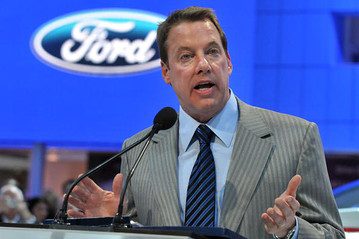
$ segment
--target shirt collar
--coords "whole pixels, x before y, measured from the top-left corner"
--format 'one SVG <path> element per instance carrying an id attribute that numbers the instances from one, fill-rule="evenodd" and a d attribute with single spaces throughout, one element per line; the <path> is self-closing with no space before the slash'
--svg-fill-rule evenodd
<path id="1" fill-rule="evenodd" d="M 238 110 L 237 101 L 232 91 L 231 92 L 230 97 L 225 106 L 225 107 L 206 124 L 214 133 L 225 145 L 226 147 L 230 146 L 235 134 L 238 118 Z M 179 116 L 179 130 L 180 150 L 186 151 L 190 144 L 194 133 L 197 128 L 201 123 L 194 119 L 189 115 L 180 107 Z"/>

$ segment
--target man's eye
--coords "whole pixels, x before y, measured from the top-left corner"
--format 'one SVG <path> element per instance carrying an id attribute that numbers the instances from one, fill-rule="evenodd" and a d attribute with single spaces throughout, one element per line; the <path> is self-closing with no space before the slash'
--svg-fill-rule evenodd
<path id="1" fill-rule="evenodd" d="M 215 48 L 210 48 L 207 53 L 211 55 L 216 55 L 220 53 L 219 49 Z"/>
<path id="2" fill-rule="evenodd" d="M 182 61 L 186 61 L 191 59 L 192 55 L 190 54 L 184 54 L 180 56 L 180 60 Z"/>

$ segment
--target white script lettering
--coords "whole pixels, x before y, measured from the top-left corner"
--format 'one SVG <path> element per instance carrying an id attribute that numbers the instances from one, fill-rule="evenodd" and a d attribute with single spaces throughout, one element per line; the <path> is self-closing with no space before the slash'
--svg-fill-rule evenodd
<path id="1" fill-rule="evenodd" d="M 88 20 L 80 22 L 73 27 L 71 34 L 72 38 L 65 41 L 61 47 L 61 58 L 69 62 L 78 62 L 84 59 L 95 64 L 100 64 L 106 61 L 109 64 L 114 63 L 119 57 L 124 58 L 126 62 L 130 64 L 148 62 L 155 54 L 155 49 L 151 48 L 156 39 L 156 30 L 150 31 L 144 39 L 136 39 L 131 42 L 129 39 L 121 39 L 117 38 L 110 40 L 107 39 L 108 34 L 108 30 L 115 32 L 122 33 L 131 31 L 135 26 L 134 22 L 116 23 L 99 20 Z"/>

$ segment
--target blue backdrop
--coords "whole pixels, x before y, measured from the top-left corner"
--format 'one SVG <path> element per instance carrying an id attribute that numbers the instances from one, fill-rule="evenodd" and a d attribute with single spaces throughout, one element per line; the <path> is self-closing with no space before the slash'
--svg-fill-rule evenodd
<path id="1" fill-rule="evenodd" d="M 234 72 L 231 81 L 231 85 L 235 92 L 241 95 L 244 100 L 250 100 L 251 95 L 253 32 L 254 27 L 255 7 L 254 3 L 240 3 L 228 1 L 182 1 L 132 0 L 124 1 L 82 0 L 72 1 L 68 0 L 56 1 L 25 1 L 15 0 L 3 2 L 0 12 L 1 27 L 0 50 L 1 54 L 0 65 L 1 72 L 0 89 L 0 146 L 8 147 L 30 146 L 37 142 L 42 142 L 51 146 L 78 147 L 92 149 L 118 149 L 125 138 L 146 127 L 151 126 L 154 115 L 164 106 L 171 106 L 178 110 L 178 103 L 171 87 L 165 84 L 161 77 L 161 73 L 159 67 L 147 72 L 115 77 L 97 77 L 80 74 L 72 74 L 49 66 L 36 58 L 31 50 L 31 39 L 36 30 L 47 22 L 64 15 L 79 11 L 109 8 L 124 8 L 136 10 L 147 11 L 166 16 L 175 9 L 193 5 L 206 6 L 214 8 L 229 38 L 229 47 L 234 65 Z"/>
<path id="2" fill-rule="evenodd" d="M 117 1 L 113 0 L 39 1 L 26 1 L 15 0 L 2 2 L 0 10 L 0 55 L 0 147 L 30 146 L 37 142 L 42 142 L 51 146 L 78 147 L 92 149 L 118 149 L 125 138 L 142 129 L 151 125 L 154 116 L 158 110 L 165 106 L 171 106 L 178 110 L 178 102 L 170 87 L 163 82 L 159 68 L 146 72 L 124 76 L 110 77 L 96 77 L 70 73 L 53 68 L 40 61 L 32 54 L 30 44 L 31 38 L 38 28 L 52 19 L 79 11 L 109 8 L 124 8 L 145 11 L 166 16 L 173 10 L 193 5 L 205 6 L 214 8 L 229 40 L 229 49 L 234 67 L 234 71 L 230 80 L 231 87 L 240 98 L 249 103 L 274 110 L 299 116 L 318 123 L 326 150 L 338 152 L 359 152 L 359 66 L 343 61 L 342 43 L 344 24 L 342 20 L 345 15 L 359 15 L 359 0 L 317 0 L 305 1 L 301 0 L 213 1 L 198 0 L 190 1 L 129 0 Z"/>

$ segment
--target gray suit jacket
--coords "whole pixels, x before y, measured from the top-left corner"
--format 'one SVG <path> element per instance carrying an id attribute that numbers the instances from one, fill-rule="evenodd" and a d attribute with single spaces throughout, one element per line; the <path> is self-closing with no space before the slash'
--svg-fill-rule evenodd
<path id="1" fill-rule="evenodd" d="M 299 238 L 344 238 L 344 234 L 327 173 L 325 160 L 318 130 L 315 124 L 299 118 L 250 106 L 238 100 L 240 113 L 235 142 L 226 183 L 220 218 L 220 226 L 233 230 L 250 239 L 273 238 L 265 232 L 260 216 L 269 207 L 273 206 L 275 198 L 279 196 L 285 190 L 290 179 L 296 174 L 301 174 L 302 182 L 297 193 L 297 198 L 302 205 L 298 213 L 299 223 Z M 178 152 L 178 121 L 172 128 L 159 132 L 154 138 L 132 179 L 127 193 L 128 205 L 128 213 L 135 217 L 137 221 L 145 225 L 162 226 L 181 226 L 178 190 L 177 160 Z M 143 143 L 125 155 L 122 159 L 122 170 L 125 176 L 137 157 Z M 144 136 L 150 129 L 146 129 L 132 137 L 124 142 L 124 147 Z"/>

